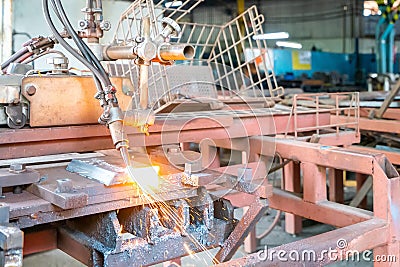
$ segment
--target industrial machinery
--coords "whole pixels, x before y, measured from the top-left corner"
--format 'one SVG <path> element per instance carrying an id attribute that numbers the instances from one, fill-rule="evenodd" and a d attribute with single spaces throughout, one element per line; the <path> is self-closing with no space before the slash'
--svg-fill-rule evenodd
<path id="1" fill-rule="evenodd" d="M 376 12 L 381 15 L 376 27 L 375 33 L 376 51 L 377 73 L 370 73 L 367 81 L 368 87 L 368 91 L 380 90 L 389 91 L 392 84 L 395 84 L 397 78 L 395 74 L 398 73 L 394 70 L 395 56 L 395 24 L 399 17 L 399 2 L 392 0 L 381 0 L 377 2 Z"/>
<path id="2" fill-rule="evenodd" d="M 386 158 L 380 155 L 362 154 L 338 146 L 348 146 L 359 141 L 359 102 L 357 93 L 303 95 L 293 97 L 290 108 L 275 103 L 284 90 L 276 84 L 265 41 L 252 39 L 255 34 L 262 34 L 264 18 L 254 6 L 224 25 L 203 25 L 182 21 L 202 0 L 173 1 L 168 5 L 163 1 L 135 0 L 122 15 L 112 44 L 101 44 L 103 30 L 109 30 L 110 24 L 102 18 L 102 1 L 87 1 L 77 32 L 71 24 L 60 0 L 43 0 L 44 15 L 52 31 L 52 36 L 34 38 L 2 65 L 1 88 L 4 126 L 0 131 L 0 187 L 2 191 L 0 210 L 0 258 L 2 266 L 22 266 L 22 255 L 59 248 L 88 266 L 145 266 L 177 259 L 189 255 L 201 265 L 218 264 L 232 266 L 276 264 L 276 258 L 263 259 L 254 255 L 230 261 L 247 236 L 254 242 L 254 226 L 270 207 L 287 212 L 287 230 L 298 233 L 298 215 L 343 228 L 298 243 L 281 246 L 282 250 L 315 248 L 317 252 L 335 244 L 338 236 L 346 239 L 348 246 L 340 248 L 339 255 L 345 255 L 345 249 L 375 249 L 379 252 L 394 253 L 399 243 L 399 234 L 393 221 L 398 211 L 399 176 Z M 343 169 L 372 176 L 374 181 L 374 213 L 337 203 Z M 32 69 L 26 64 L 41 57 L 56 54 L 48 60 L 55 66 L 50 72 Z M 91 74 L 68 67 L 71 57 L 57 50 L 59 44 L 88 68 Z M 285 169 L 282 189 L 274 188 L 267 180 L 269 173 Z M 242 218 L 234 218 L 235 207 L 247 207 Z M 65 29 L 55 29 L 49 8 Z M 332 115 L 346 115 L 344 122 L 334 123 Z M 228 151 L 229 159 L 225 165 L 220 161 L 223 150 Z M 328 169 L 331 194 L 328 202 L 326 187 Z M 72 48 L 65 38 L 71 38 L 78 50 Z M 335 260 L 325 256 L 320 260 L 325 263 Z M 300 167 L 303 173 L 303 191 L 300 182 Z M 218 248 L 216 255 L 209 252 L 210 248 Z M 349 101 L 345 108 L 339 104 L 343 100 Z M 204 256 L 196 258 L 195 254 L 201 250 Z M 256 251 L 252 241 L 249 250 Z"/>

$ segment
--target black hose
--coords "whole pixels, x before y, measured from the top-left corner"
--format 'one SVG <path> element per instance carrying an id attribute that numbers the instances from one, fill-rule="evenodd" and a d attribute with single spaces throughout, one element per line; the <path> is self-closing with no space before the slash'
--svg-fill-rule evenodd
<path id="1" fill-rule="evenodd" d="M 105 79 L 109 81 L 109 85 L 111 85 L 111 82 L 106 72 L 100 62 L 87 45 L 78 35 L 75 31 L 68 18 L 62 4 L 60 0 L 55 0 L 55 4 L 57 8 L 56 12 L 60 15 L 62 20 L 61 21 L 64 25 L 78 47 L 80 51 L 84 54 L 87 59 L 88 60 L 94 63 L 96 67 L 101 73 Z M 54 2 L 54 0 L 50 1 Z"/>
<path id="2" fill-rule="evenodd" d="M 6 68 L 12 63 L 14 62 L 26 54 L 30 52 L 29 51 L 28 47 L 24 47 L 22 48 L 11 56 L 11 57 L 1 64 L 1 70 L 5 69 Z"/>
<path id="3" fill-rule="evenodd" d="M 92 72 L 94 76 L 98 78 L 103 86 L 107 87 L 108 83 L 106 79 L 104 79 L 98 69 L 96 68 L 88 61 L 71 47 L 64 39 L 59 33 L 55 27 L 55 26 L 51 19 L 49 11 L 48 0 L 42 0 L 44 17 L 48 25 L 54 36 L 57 40 L 63 47 L 83 64 Z M 101 92 L 104 91 L 102 87 L 96 89 Z"/>
<path id="4" fill-rule="evenodd" d="M 51 0 L 50 2 L 51 2 L 54 12 L 62 23 L 65 29 L 68 32 L 67 26 L 62 17 L 56 5 L 55 1 Z M 89 54 L 87 52 L 83 47 L 80 42 L 77 42 L 74 38 L 74 41 L 78 47 L 82 54 L 88 61 L 90 63 L 92 61 Z M 99 88 L 101 88 L 101 84 L 98 77 L 94 76 L 93 79 L 94 77 L 95 84 L 98 89 L 99 92 L 102 91 L 104 90 Z M 70 32 L 70 34 L 72 38 L 72 34 Z M 108 80 L 106 79 L 104 78 L 104 80 Z"/>
<path id="5" fill-rule="evenodd" d="M 54 11 L 56 11 L 56 7 L 55 3 L 56 2 L 52 1 L 50 2 L 52 7 Z M 61 21 L 62 21 L 60 14 L 57 12 L 55 12 L 55 16 L 56 15 L 60 22 Z"/>

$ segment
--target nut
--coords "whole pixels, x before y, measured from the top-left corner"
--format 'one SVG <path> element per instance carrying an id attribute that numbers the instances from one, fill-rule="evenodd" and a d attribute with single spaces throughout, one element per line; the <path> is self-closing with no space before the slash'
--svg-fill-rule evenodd
<path id="1" fill-rule="evenodd" d="M 56 180 L 57 184 L 57 192 L 62 193 L 68 193 L 72 191 L 73 189 L 73 184 L 71 179 L 65 178 L 67 179 L 60 179 Z"/>

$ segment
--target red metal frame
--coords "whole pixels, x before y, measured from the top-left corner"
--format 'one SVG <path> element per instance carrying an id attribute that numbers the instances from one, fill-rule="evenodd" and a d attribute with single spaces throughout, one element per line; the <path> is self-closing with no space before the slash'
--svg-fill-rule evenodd
<path id="1" fill-rule="evenodd" d="M 400 261 L 400 225 L 398 221 L 400 205 L 400 178 L 397 172 L 383 154 L 362 153 L 347 149 L 317 144 L 306 143 L 301 141 L 284 139 L 276 139 L 268 137 L 250 137 L 250 145 L 255 149 L 254 153 L 262 155 L 270 155 L 269 146 L 276 145 L 276 151 L 282 158 L 300 162 L 303 175 L 303 195 L 295 194 L 287 190 L 275 189 L 269 201 L 271 207 L 292 214 L 335 226 L 340 229 L 275 248 L 276 251 L 281 250 L 289 252 L 294 250 L 300 252 L 312 248 L 317 254 L 328 248 L 337 249 L 343 257 L 350 250 L 356 250 L 360 252 L 370 249 L 374 249 L 374 255 L 391 255 L 396 257 L 397 263 L 385 262 L 375 262 L 375 266 L 397 266 Z M 370 175 L 373 179 L 373 195 L 374 199 L 373 212 L 347 206 L 327 200 L 326 185 L 326 168 L 333 170 L 345 170 L 364 175 Z M 279 262 L 276 257 L 265 261 L 259 259 L 256 253 L 219 265 L 224 266 L 278 266 L 303 266 L 304 262 Z M 327 263 L 331 260 L 326 255 L 321 262 L 307 262 L 307 266 L 320 266 Z M 228 197 L 234 203 L 243 202 L 243 195 L 238 194 Z M 345 239 L 348 245 L 343 249 L 339 249 L 337 243 L 338 239 Z"/>

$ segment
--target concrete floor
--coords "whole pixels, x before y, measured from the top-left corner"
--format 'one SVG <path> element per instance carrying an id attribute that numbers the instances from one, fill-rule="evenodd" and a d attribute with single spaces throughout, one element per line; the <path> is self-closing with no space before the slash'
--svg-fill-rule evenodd
<path id="1" fill-rule="evenodd" d="M 261 240 L 261 243 L 259 247 L 260 251 L 266 245 L 270 248 L 312 236 L 329 231 L 334 230 L 334 227 L 327 225 L 319 224 L 315 224 L 305 227 L 302 233 L 296 236 L 291 235 L 284 232 L 284 215 L 282 219 L 271 233 L 271 234 Z M 57 267 L 62 267 L 66 266 L 71 267 L 80 267 L 85 266 L 71 257 L 59 250 L 55 250 L 44 253 L 29 256 L 24 259 L 24 266 L 35 267 L 44 267 L 48 266 Z M 214 249 L 205 253 L 201 253 L 183 258 L 182 262 L 182 266 L 189 267 L 193 267 L 210 266 L 212 262 L 212 258 L 219 249 Z M 275 211 L 271 211 L 271 214 L 263 217 L 257 225 L 257 233 L 263 232 L 271 223 L 275 215 Z M 368 262 L 342 262 L 329 265 L 333 267 L 356 266 L 373 266 L 373 264 Z M 242 246 L 233 258 L 238 258 L 246 255 Z M 235 212 L 235 217 L 240 218 L 242 213 L 241 209 Z M 163 266 L 162 264 L 158 264 L 157 267 Z"/>

